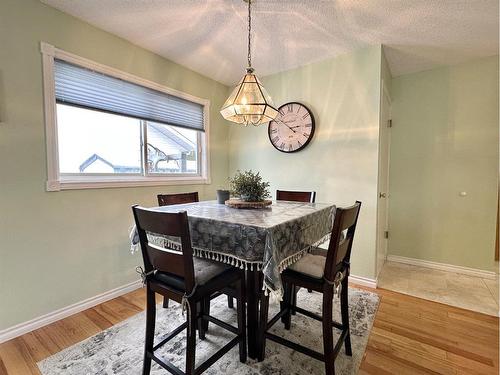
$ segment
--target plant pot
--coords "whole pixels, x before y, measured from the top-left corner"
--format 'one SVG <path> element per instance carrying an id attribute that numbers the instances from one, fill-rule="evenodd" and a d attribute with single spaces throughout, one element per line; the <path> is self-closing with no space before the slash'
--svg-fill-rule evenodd
<path id="1" fill-rule="evenodd" d="M 227 200 L 230 198 L 230 194 L 229 190 L 216 190 L 217 198 L 217 202 L 220 204 L 224 204 L 226 200 Z"/>

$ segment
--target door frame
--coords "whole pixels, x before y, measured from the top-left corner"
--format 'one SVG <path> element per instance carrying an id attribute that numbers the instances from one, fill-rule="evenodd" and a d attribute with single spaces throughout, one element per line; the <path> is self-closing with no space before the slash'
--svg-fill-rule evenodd
<path id="1" fill-rule="evenodd" d="M 390 180 L 391 142 L 391 127 L 386 123 L 382 123 L 383 120 L 382 115 L 383 107 L 386 100 L 388 104 L 388 121 L 392 121 L 392 101 L 384 80 L 382 78 L 381 81 L 380 114 L 379 125 L 388 127 L 387 138 L 387 150 L 386 183 L 386 190 L 385 192 L 386 196 L 384 200 L 386 207 L 385 223 L 380 223 L 378 219 L 378 214 L 380 207 L 381 200 L 379 196 L 381 192 L 380 187 L 380 164 L 381 162 L 380 157 L 381 153 L 380 142 L 379 138 L 379 164 L 377 190 L 377 216 L 376 257 L 375 261 L 376 265 L 376 272 L 377 278 L 383 266 L 379 267 L 379 254 L 381 251 L 380 247 L 381 245 L 380 233 L 389 230 L 389 200 L 390 196 L 389 185 Z M 383 250 L 384 264 L 387 258 L 387 245 Z M 380 229 L 381 224 L 384 227 L 382 232 Z"/>

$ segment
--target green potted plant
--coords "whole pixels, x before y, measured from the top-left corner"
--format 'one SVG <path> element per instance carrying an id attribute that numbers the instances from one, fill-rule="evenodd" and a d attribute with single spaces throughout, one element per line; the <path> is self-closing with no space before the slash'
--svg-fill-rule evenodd
<path id="1" fill-rule="evenodd" d="M 259 172 L 254 173 L 251 169 L 243 172 L 242 173 L 239 169 L 234 176 L 229 179 L 232 194 L 237 197 L 246 202 L 262 202 L 266 198 L 270 197 L 269 186 L 269 182 L 263 182 Z"/>

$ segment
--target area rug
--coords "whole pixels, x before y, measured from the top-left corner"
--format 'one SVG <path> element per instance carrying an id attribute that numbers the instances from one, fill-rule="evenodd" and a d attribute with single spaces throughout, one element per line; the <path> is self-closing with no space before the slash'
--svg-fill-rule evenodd
<path id="1" fill-rule="evenodd" d="M 142 369 L 145 317 L 144 311 L 102 332 L 39 362 L 38 367 L 43 375 L 69 374 L 74 375 L 133 375 L 142 373 Z M 246 364 L 240 363 L 237 346 L 216 362 L 205 374 L 235 374 L 239 375 L 272 374 L 286 374 L 307 375 L 324 373 L 324 364 L 318 361 L 268 340 L 265 359 L 262 363 L 249 359 Z M 335 363 L 336 373 L 342 375 L 357 374 L 366 346 L 380 298 L 375 294 L 350 287 L 349 295 L 351 336 L 353 357 L 346 356 L 343 347 Z M 322 352 L 322 332 L 321 323 L 298 314 L 293 316 L 291 330 L 287 332 L 279 322 L 272 328 L 274 333 Z M 205 340 L 197 342 L 195 363 L 199 364 L 230 340 L 234 336 L 211 323 Z M 171 307 L 167 309 L 157 305 L 156 343 L 162 340 L 167 333 L 184 321 L 180 307 L 172 302 Z M 159 356 L 169 359 L 177 366 L 184 370 L 185 342 L 185 330 L 155 353 Z M 227 308 L 227 300 L 225 296 L 221 296 L 211 302 L 211 315 L 236 325 L 236 310 Z M 298 295 L 298 305 L 317 313 L 321 313 L 322 295 L 315 292 L 309 293 L 301 288 Z M 334 299 L 334 318 L 340 320 L 339 299 Z M 151 375 L 168 374 L 165 370 L 154 364 Z M 270 303 L 270 317 L 277 312 L 278 303 Z"/>

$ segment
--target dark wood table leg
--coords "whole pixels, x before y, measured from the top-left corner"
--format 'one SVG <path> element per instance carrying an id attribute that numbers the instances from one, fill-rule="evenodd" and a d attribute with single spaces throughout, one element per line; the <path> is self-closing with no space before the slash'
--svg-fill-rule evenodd
<path id="1" fill-rule="evenodd" d="M 254 270 L 247 270 L 246 286 L 247 302 L 247 329 L 248 351 L 248 356 L 253 359 L 257 359 L 260 350 L 260 346 L 258 340 L 258 329 L 260 290 L 259 286 L 260 284 L 260 271 Z"/>

